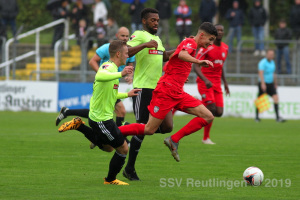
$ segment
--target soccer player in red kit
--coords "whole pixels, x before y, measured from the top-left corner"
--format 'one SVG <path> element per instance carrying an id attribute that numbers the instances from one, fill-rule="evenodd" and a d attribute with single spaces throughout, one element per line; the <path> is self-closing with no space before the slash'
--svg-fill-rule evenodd
<path id="1" fill-rule="evenodd" d="M 195 58 L 196 50 L 201 47 L 207 47 L 213 44 L 213 42 L 218 34 L 216 29 L 210 22 L 205 22 L 199 27 L 197 35 L 193 38 L 188 38 L 182 41 L 178 46 L 172 57 L 170 59 L 164 75 L 160 79 L 154 91 L 153 92 L 152 99 L 148 107 L 150 114 L 148 123 L 146 125 L 142 124 L 132 124 L 119 127 L 121 132 L 123 135 L 134 134 L 141 134 L 152 135 L 157 129 L 169 111 L 170 111 L 174 108 L 196 116 L 185 126 L 176 133 L 171 136 L 166 138 L 164 142 L 169 148 L 176 161 L 180 161 L 179 156 L 177 151 L 179 142 L 181 138 L 197 131 L 213 121 L 214 117 L 210 111 L 203 105 L 201 101 L 184 92 L 183 87 L 190 73 L 192 67 L 192 63 L 196 63 L 204 67 L 213 67 L 213 63 L 207 60 L 200 60 Z"/>
<path id="2" fill-rule="evenodd" d="M 215 25 L 218 32 L 218 36 L 216 38 L 213 45 L 212 45 L 207 48 L 200 48 L 196 58 L 200 60 L 208 60 L 214 63 L 214 68 L 202 68 L 197 64 L 193 64 L 194 70 L 198 76 L 197 79 L 198 86 L 198 90 L 202 98 L 203 104 L 211 111 L 213 115 L 217 117 L 221 117 L 223 113 L 223 94 L 221 86 L 221 79 L 223 80 L 226 96 L 230 94 L 229 88 L 224 74 L 223 65 L 227 57 L 228 51 L 228 46 L 222 42 L 222 38 L 224 34 L 224 27 L 221 25 Z M 204 127 L 204 135 L 202 143 L 207 144 L 216 144 L 211 141 L 209 135 L 212 124 L 211 123 Z"/>

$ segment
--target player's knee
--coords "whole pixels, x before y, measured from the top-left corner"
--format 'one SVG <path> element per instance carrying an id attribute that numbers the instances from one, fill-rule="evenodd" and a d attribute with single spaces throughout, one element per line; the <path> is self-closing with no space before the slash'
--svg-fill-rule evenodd
<path id="1" fill-rule="evenodd" d="M 168 133 L 172 132 L 173 128 L 173 125 L 169 125 L 167 126 L 161 127 L 161 132 L 164 133 Z"/>
<path id="2" fill-rule="evenodd" d="M 144 132 L 145 135 L 153 135 L 154 134 L 156 130 L 150 128 L 146 126 Z"/>
<path id="3" fill-rule="evenodd" d="M 128 151 L 128 145 L 126 141 L 125 141 L 123 145 L 121 147 L 117 148 L 117 152 L 124 155 L 127 155 Z"/>
<path id="4" fill-rule="evenodd" d="M 223 111 L 219 112 L 221 111 L 219 111 L 215 113 L 215 117 L 221 117 L 223 115 Z"/>
<path id="5" fill-rule="evenodd" d="M 211 113 L 207 115 L 207 117 L 206 115 L 204 119 L 209 123 L 211 123 L 214 119 L 214 115 Z"/>
<path id="6" fill-rule="evenodd" d="M 106 152 L 110 152 L 114 151 L 114 148 L 110 146 L 106 146 L 105 148 L 104 146 L 102 150 Z"/>

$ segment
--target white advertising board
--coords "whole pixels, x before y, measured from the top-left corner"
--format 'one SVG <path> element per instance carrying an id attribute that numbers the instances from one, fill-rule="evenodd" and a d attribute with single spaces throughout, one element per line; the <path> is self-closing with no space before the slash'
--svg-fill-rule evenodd
<path id="1" fill-rule="evenodd" d="M 0 81 L 0 110 L 22 111 L 25 110 L 32 111 L 53 112 L 57 112 L 58 87 L 58 82 L 47 82 L 25 81 Z"/>

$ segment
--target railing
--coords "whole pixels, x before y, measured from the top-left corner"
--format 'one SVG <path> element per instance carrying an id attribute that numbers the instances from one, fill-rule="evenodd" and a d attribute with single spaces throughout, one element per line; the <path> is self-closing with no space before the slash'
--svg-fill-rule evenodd
<path id="1" fill-rule="evenodd" d="M 37 68 L 35 69 L 40 72 L 40 32 L 47 29 L 63 23 L 65 24 L 64 37 L 65 39 L 68 35 L 69 31 L 69 23 L 67 19 L 60 19 L 40 27 L 27 32 L 19 35 L 14 38 L 9 39 L 6 43 L 5 46 L 5 57 L 4 61 L 1 65 L 0 63 L 0 68 L 6 67 L 6 80 L 9 80 L 10 72 L 10 64 L 14 63 L 29 57 L 35 55 L 35 60 Z M 15 39 L 18 40 L 29 36 L 35 34 L 36 34 L 35 43 L 35 49 L 34 51 L 30 51 L 26 53 L 16 57 L 13 59 L 9 60 L 9 49 L 10 45 Z M 68 40 L 64 40 L 65 44 L 65 48 L 67 51 L 68 47 Z M 36 81 L 40 80 L 40 73 L 36 73 Z"/>

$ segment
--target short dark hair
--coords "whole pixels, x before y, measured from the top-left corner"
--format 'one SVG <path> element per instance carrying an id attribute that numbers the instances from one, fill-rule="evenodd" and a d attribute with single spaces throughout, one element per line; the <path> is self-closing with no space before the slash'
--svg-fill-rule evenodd
<path id="1" fill-rule="evenodd" d="M 213 24 L 209 22 L 205 22 L 201 24 L 198 30 L 202 30 L 211 35 L 219 36 L 218 35 L 218 34 L 217 30 Z"/>
<path id="2" fill-rule="evenodd" d="M 122 47 L 125 46 L 126 46 L 126 42 L 121 40 L 115 40 L 111 42 L 109 47 L 109 51 L 110 57 L 114 57 L 115 55 L 118 51 L 122 51 Z"/>
<path id="3" fill-rule="evenodd" d="M 148 18 L 148 14 L 150 13 L 154 13 L 158 14 L 159 13 L 158 10 L 157 10 L 153 8 L 146 8 L 142 10 L 141 13 L 141 19 L 147 19 Z"/>

